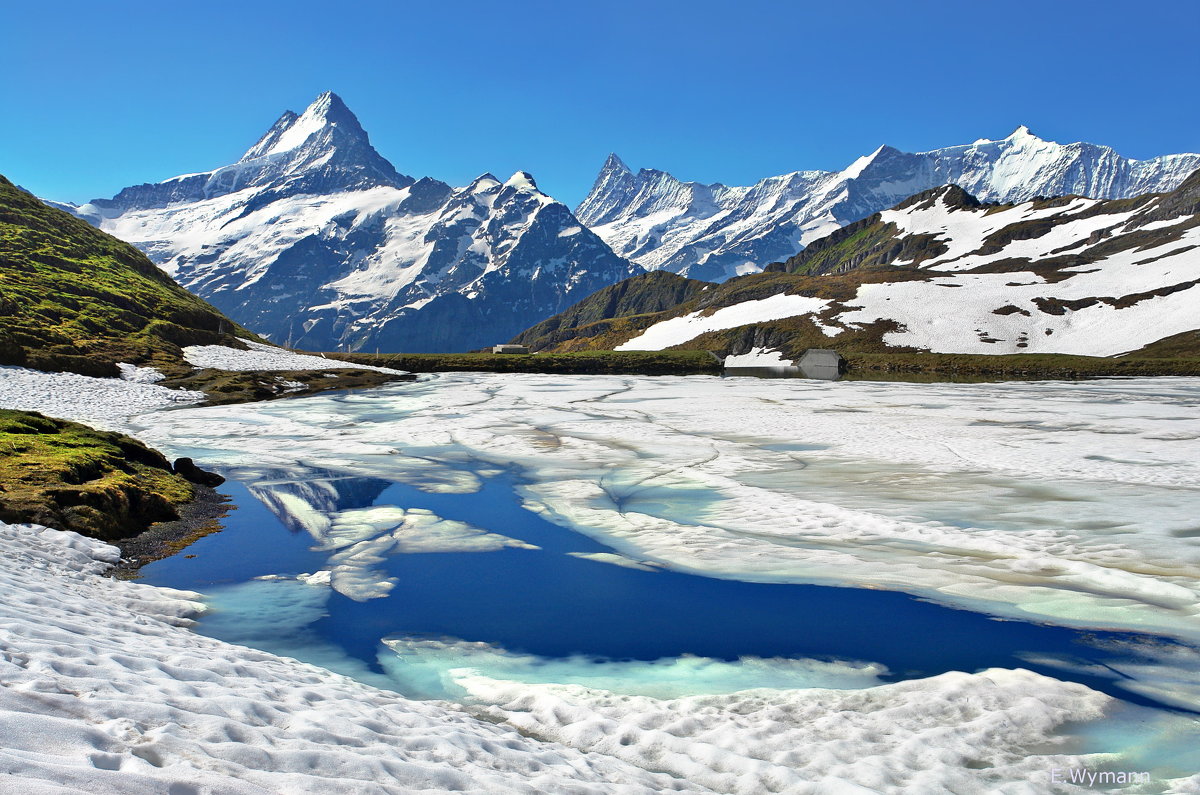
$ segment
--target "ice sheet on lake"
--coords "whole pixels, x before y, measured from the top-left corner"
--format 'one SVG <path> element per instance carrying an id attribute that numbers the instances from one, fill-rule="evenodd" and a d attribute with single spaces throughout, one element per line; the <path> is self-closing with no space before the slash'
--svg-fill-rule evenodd
<path id="1" fill-rule="evenodd" d="M 460 698 L 468 693 L 458 680 L 472 676 L 531 684 L 578 685 L 661 699 L 695 695 L 714 695 L 759 688 L 830 688 L 848 690 L 879 686 L 888 669 L 877 663 L 799 659 L 744 657 L 734 662 L 692 655 L 648 661 L 599 659 L 585 656 L 550 658 L 512 652 L 488 643 L 455 640 L 399 637 L 383 639 L 384 645 L 393 653 L 380 655 L 381 664 L 397 682 L 426 697 Z"/>
<path id="2" fill-rule="evenodd" d="M 304 479 L 282 479 L 277 469 L 268 474 L 241 467 L 228 470 L 240 479 L 259 475 L 250 491 L 274 511 L 289 528 L 306 531 L 313 539 L 313 549 L 329 553 L 326 570 L 303 574 L 303 581 L 311 585 L 324 584 L 357 601 L 386 597 L 397 582 L 382 569 L 389 555 L 443 552 L 488 552 L 506 548 L 537 549 L 532 544 L 441 517 L 426 509 L 379 505 L 346 505 L 371 502 L 385 481 L 359 478 L 331 478 L 329 472 L 311 472 Z"/>
<path id="3" fill-rule="evenodd" d="M 990 384 L 841 383 L 704 378 L 455 374 L 377 390 L 352 400 L 323 396 L 258 405 L 191 409 L 159 415 L 145 433 L 149 441 L 203 452 L 203 461 L 261 461 L 301 468 L 314 459 L 354 475 L 427 482 L 430 489 L 476 487 L 457 465 L 468 460 L 521 468 L 527 507 L 600 539 L 625 556 L 718 576 L 760 581 L 807 582 L 892 588 L 1004 615 L 1051 619 L 1071 625 L 1154 630 L 1194 639 L 1200 635 L 1200 379 L 1156 379 Z"/>
<path id="4" fill-rule="evenodd" d="M 480 530 L 462 522 L 444 519 L 427 510 L 418 508 L 400 509 L 389 505 L 340 512 L 332 517 L 328 536 L 316 547 L 337 550 L 328 560 L 332 589 L 359 602 L 386 596 L 396 584 L 395 578 L 388 577 L 381 569 L 386 556 L 399 553 L 468 552 L 494 551 L 506 547 L 536 549 L 533 545 L 501 535 Z"/>

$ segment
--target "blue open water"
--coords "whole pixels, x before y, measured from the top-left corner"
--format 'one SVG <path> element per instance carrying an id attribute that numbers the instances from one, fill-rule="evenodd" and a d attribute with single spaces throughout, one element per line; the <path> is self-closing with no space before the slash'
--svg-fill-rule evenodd
<path id="1" fill-rule="evenodd" d="M 745 656 L 855 660 L 884 663 L 893 679 L 923 677 L 951 670 L 972 671 L 990 667 L 1022 667 L 1082 683 L 1134 703 L 1161 706 L 1118 687 L 1124 658 L 1111 648 L 1114 641 L 1147 636 L 1073 629 L 1038 623 L 996 619 L 980 613 L 947 607 L 895 592 L 873 589 L 741 582 L 667 570 L 645 571 L 574 557 L 567 552 L 606 552 L 611 548 L 525 510 L 514 492 L 515 473 L 485 479 L 483 489 L 473 494 L 429 494 L 407 486 L 355 478 L 343 480 L 344 492 L 355 496 L 340 509 L 384 505 L 428 509 L 441 516 L 535 544 L 538 550 L 508 548 L 490 552 L 396 554 L 383 565 L 399 582 L 388 597 L 359 602 L 331 592 L 325 617 L 293 631 L 318 636 L 379 673 L 380 638 L 391 636 L 435 637 L 488 642 L 512 651 L 553 658 L 580 655 L 613 660 L 652 660 L 688 654 L 730 660 Z M 202 539 L 180 554 L 144 567 L 143 582 L 209 592 L 263 575 L 313 572 L 325 565 L 328 553 L 312 552 L 310 535 L 289 529 L 241 484 L 230 480 L 222 489 L 236 503 L 223 532 Z M 1112 679 L 1028 663 L 1028 655 L 1107 665 Z"/>

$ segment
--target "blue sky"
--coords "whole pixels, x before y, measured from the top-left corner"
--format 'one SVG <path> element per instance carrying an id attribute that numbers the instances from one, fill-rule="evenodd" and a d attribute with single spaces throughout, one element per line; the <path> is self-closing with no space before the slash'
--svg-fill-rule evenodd
<path id="1" fill-rule="evenodd" d="M 609 150 L 633 166 L 662 168 L 682 178 L 738 184 L 802 168 L 839 169 L 883 143 L 914 151 L 1004 136 L 1022 122 L 1044 139 L 1105 143 L 1135 158 L 1200 149 L 1200 47 L 1200 4 L 1193 2 L 1022 2 L 707 2 L 558 2 L 354 3 L 178 2 L 65 2 L 8 4 L 0 29 L 0 108 L 0 173 L 46 197 L 77 201 L 111 195 L 124 186 L 217 167 L 238 158 L 285 108 L 299 111 L 324 89 L 339 93 L 368 129 L 376 148 L 402 172 L 464 184 L 482 172 L 532 171 L 542 188 L 572 205 L 584 196 Z"/>

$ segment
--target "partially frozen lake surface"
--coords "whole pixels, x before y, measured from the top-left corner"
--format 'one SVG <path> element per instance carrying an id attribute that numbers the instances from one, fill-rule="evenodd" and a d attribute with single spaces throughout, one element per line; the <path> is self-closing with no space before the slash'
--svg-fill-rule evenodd
<path id="1" fill-rule="evenodd" d="M 1195 773 L 1200 736 L 1190 714 L 1200 703 L 1200 379 L 1146 379 L 998 384 L 904 384 L 751 379 L 530 376 L 454 374 L 374 390 L 252 405 L 178 410 L 147 415 L 137 433 L 151 443 L 225 472 L 237 505 L 226 530 L 144 570 L 147 582 L 206 592 L 215 609 L 199 628 L 218 637 L 305 659 L 411 695 L 458 700 L 549 737 L 562 704 L 543 714 L 525 702 L 550 692 L 593 717 L 627 709 L 649 715 L 664 699 L 736 693 L 754 688 L 865 690 L 953 671 L 1024 668 L 1117 697 L 1101 720 L 1078 723 L 1058 737 L 1069 751 L 1116 751 L 1165 777 Z"/>

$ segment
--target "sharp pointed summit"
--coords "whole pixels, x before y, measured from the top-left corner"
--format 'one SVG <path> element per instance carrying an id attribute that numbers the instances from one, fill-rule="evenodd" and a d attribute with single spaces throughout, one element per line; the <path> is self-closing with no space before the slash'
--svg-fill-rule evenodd
<path id="1" fill-rule="evenodd" d="M 504 187 L 511 188 L 515 190 L 523 190 L 541 193 L 531 173 L 524 171 L 517 171 L 504 183 Z"/>
<path id="2" fill-rule="evenodd" d="M 183 175 L 158 183 L 128 187 L 111 199 L 97 199 L 80 208 L 80 215 L 91 219 L 136 210 L 163 208 L 182 202 L 193 202 L 250 189 L 265 190 L 273 199 L 284 195 L 315 194 L 380 187 L 403 187 L 413 184 L 413 178 L 400 173 L 374 149 L 356 117 L 336 94 L 325 91 L 299 115 L 289 110 L 284 112 L 265 134 L 236 163 L 206 172 Z"/>
<path id="3" fill-rule="evenodd" d="M 1028 126 L 1021 124 L 1008 136 L 1003 140 L 1012 141 L 1034 140 L 1039 141 L 1043 140 L 1031 132 Z"/>
<path id="4" fill-rule="evenodd" d="M 601 169 L 601 173 L 608 172 L 625 173 L 632 174 L 633 172 L 625 162 L 615 153 L 610 153 Z"/>
<path id="5" fill-rule="evenodd" d="M 285 111 L 261 139 L 242 156 L 239 163 L 292 150 L 303 145 L 314 136 L 327 132 L 325 144 L 334 144 L 355 141 L 369 146 L 369 139 L 357 118 L 338 95 L 327 91 L 319 96 L 299 115 L 290 110 Z"/>
<path id="6" fill-rule="evenodd" d="M 503 183 L 487 172 L 460 189 L 426 176 L 418 181 L 398 173 L 374 148 L 355 115 L 337 95 L 326 91 L 299 114 L 286 110 L 238 162 L 216 170 L 128 188 L 113 198 L 69 210 L 143 248 L 151 258 L 187 288 L 223 307 L 230 315 L 274 341 L 325 350 L 462 351 L 500 342 L 595 291 L 629 276 L 639 269 L 617 255 L 560 203 L 540 191 L 532 175 L 520 170 Z"/>

